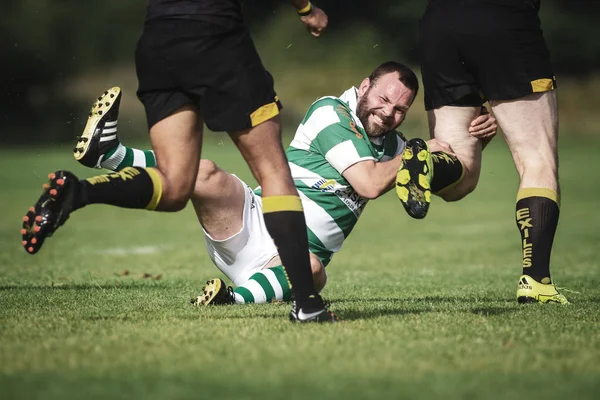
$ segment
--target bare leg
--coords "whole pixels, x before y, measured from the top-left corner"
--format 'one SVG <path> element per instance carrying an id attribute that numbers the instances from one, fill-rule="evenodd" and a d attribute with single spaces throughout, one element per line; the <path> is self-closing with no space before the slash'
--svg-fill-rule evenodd
<path id="1" fill-rule="evenodd" d="M 209 233 L 214 240 L 224 240 L 241 230 L 243 225 L 243 211 L 246 189 L 240 181 L 231 174 L 221 169 L 213 162 L 209 160 L 201 159 L 192 200 L 198 219 L 205 231 Z"/>
<path id="2" fill-rule="evenodd" d="M 462 181 L 456 185 L 437 194 L 447 201 L 456 201 L 461 199 L 474 190 L 478 182 L 481 166 L 482 145 L 480 140 L 472 136 L 468 131 L 471 121 L 479 115 L 480 111 L 480 107 L 467 107 L 445 106 L 437 109 L 428 111 L 428 117 L 431 137 L 448 142 L 463 165 L 464 173 Z"/>
<path id="3" fill-rule="evenodd" d="M 495 115 L 504 134 L 520 177 L 520 189 L 529 187 L 542 188 L 547 188 L 559 193 L 557 144 L 558 136 L 558 111 L 555 91 L 533 94 L 524 98 L 512 101 L 494 101 L 490 102 Z"/>
<path id="4" fill-rule="evenodd" d="M 262 187 L 263 196 L 297 195 L 297 190 L 293 182 L 287 159 L 281 141 L 280 126 L 279 117 L 275 117 L 260 124 L 249 130 L 234 132 L 230 134 L 233 141 L 239 149 L 242 155 L 248 164 L 254 176 Z"/>
<path id="5" fill-rule="evenodd" d="M 183 209 L 192 195 L 199 164 L 202 141 L 202 125 L 193 106 L 184 106 L 173 114 L 154 125 L 150 130 L 150 136 L 157 162 L 157 167 L 162 184 L 162 195 L 157 210 L 166 211 L 177 211 Z"/>
<path id="6" fill-rule="evenodd" d="M 559 192 L 557 143 L 558 137 L 558 111 L 555 91 L 540 93 L 535 93 L 512 101 L 491 101 L 491 105 L 510 149 L 515 165 L 520 177 L 520 181 L 516 205 L 516 222 L 520 232 L 522 247 L 523 275 L 519 281 L 517 296 L 518 302 L 528 302 L 533 301 L 566 303 L 567 301 L 556 289 L 552 283 L 550 272 L 550 256 L 559 217 L 560 196 Z"/>

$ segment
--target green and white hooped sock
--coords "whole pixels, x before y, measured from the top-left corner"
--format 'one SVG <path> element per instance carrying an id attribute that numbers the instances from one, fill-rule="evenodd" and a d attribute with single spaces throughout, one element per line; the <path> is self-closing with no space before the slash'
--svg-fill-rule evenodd
<path id="1" fill-rule="evenodd" d="M 120 142 L 118 146 L 106 153 L 100 163 L 101 167 L 114 171 L 119 171 L 127 167 L 139 167 L 144 168 L 156 166 L 156 158 L 153 150 L 141 150 L 124 146 Z"/>
<path id="2" fill-rule="evenodd" d="M 284 269 L 282 265 L 266 269 L 264 269 L 252 275 L 247 282 L 238 286 L 233 290 L 236 303 L 239 304 L 253 303 L 260 304 L 270 302 L 274 300 L 289 300 L 291 296 L 291 287 Z"/>

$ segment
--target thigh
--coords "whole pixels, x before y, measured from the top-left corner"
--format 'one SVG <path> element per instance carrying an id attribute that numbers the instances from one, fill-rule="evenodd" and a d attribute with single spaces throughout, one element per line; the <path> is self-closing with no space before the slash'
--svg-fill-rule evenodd
<path id="1" fill-rule="evenodd" d="M 246 193 L 248 187 L 235 176 L 221 169 L 209 160 L 201 160 L 194 190 L 192 201 L 198 219 L 206 233 L 216 240 L 224 240 L 242 228 Z"/>
<path id="2" fill-rule="evenodd" d="M 481 156 L 482 150 L 481 141 L 470 134 L 468 129 L 472 120 L 478 116 L 480 112 L 480 107 L 467 107 L 445 106 L 437 109 L 428 111 L 428 117 L 431 137 L 448 142 L 469 173 L 474 174 L 473 178 L 478 178 L 481 165 Z"/>
<path id="3" fill-rule="evenodd" d="M 217 267 L 236 285 L 243 284 L 255 273 L 263 269 L 278 253 L 273 241 L 266 228 L 262 214 L 262 205 L 259 197 L 255 195 L 249 187 L 245 186 L 245 194 L 243 210 L 243 224 L 239 231 L 222 240 L 217 240 L 205 231 L 205 239 L 209 255 Z"/>
<path id="4" fill-rule="evenodd" d="M 183 208 L 192 194 L 197 174 L 200 157 L 202 137 L 202 124 L 198 117 L 195 107 L 185 106 L 158 122 L 150 128 L 150 138 L 155 155 L 158 169 L 161 175 L 163 188 L 158 210 L 170 210 Z"/>
<path id="5" fill-rule="evenodd" d="M 535 93 L 516 100 L 504 101 L 489 101 L 495 116 L 501 128 L 513 157 L 517 169 L 521 178 L 521 187 L 546 187 L 558 191 L 558 156 L 557 151 L 558 129 L 558 111 L 555 91 L 541 93 Z"/>

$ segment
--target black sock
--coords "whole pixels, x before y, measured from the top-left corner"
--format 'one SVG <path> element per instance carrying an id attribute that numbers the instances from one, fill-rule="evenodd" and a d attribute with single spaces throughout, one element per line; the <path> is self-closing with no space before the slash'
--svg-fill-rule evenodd
<path id="1" fill-rule="evenodd" d="M 306 309 L 322 308 L 322 303 L 314 288 L 308 250 L 308 238 L 306 228 L 306 224 L 301 202 L 299 196 L 268 196 L 262 198 L 265 224 L 267 229 L 274 241 L 283 265 L 291 284 L 293 294 L 298 307 Z"/>
<path id="2" fill-rule="evenodd" d="M 542 283 L 551 283 L 550 266 L 550 256 L 559 217 L 559 201 L 557 193 L 551 189 L 537 188 L 527 188 L 519 190 L 517 197 L 516 210 L 516 221 L 521 235 L 523 266 L 523 273 Z"/>
<path id="3" fill-rule="evenodd" d="M 151 210 L 155 209 L 159 202 L 162 192 L 162 186 L 160 178 L 156 170 L 152 168 L 128 167 L 117 172 L 109 174 L 97 176 L 80 181 L 80 192 L 79 201 L 75 203 L 75 208 L 80 208 L 89 204 L 108 204 L 125 208 L 142 209 L 147 209 Z"/>
<path id="4" fill-rule="evenodd" d="M 463 179 L 464 170 L 463 166 L 456 156 L 443 152 L 433 152 L 432 155 L 433 165 L 434 163 L 433 172 L 433 179 L 431 183 L 431 187 L 432 193 L 436 194 L 459 183 Z"/>

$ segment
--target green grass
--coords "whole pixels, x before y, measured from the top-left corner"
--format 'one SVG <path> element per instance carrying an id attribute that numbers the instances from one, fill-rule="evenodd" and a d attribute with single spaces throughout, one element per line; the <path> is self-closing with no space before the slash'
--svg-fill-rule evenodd
<path id="1" fill-rule="evenodd" d="M 553 279 L 579 293 L 566 293 L 573 303 L 568 306 L 544 305 L 519 306 L 514 300 L 520 260 L 519 239 L 513 216 L 517 177 L 505 144 L 500 139 L 486 150 L 480 187 L 461 203 L 447 204 L 435 199 L 429 217 L 423 221 L 409 220 L 393 193 L 371 203 L 345 247 L 328 266 L 329 282 L 323 294 L 346 322 L 333 326 L 297 326 L 287 322 L 288 305 L 193 308 L 187 303 L 206 279 L 218 275 L 205 252 L 202 234 L 191 208 L 172 215 L 95 206 L 76 212 L 36 256 L 27 255 L 20 246 L 20 219 L 39 194 L 47 173 L 64 166 L 86 177 L 94 173 L 75 165 L 66 146 L 47 149 L 0 151 L 0 392 L 5 399 L 123 398 L 264 399 L 386 398 L 505 399 L 597 398 L 600 387 L 600 270 L 596 248 L 600 244 L 597 178 L 597 142 L 582 143 L 564 139 L 561 144 L 561 174 L 564 196 L 553 258 Z M 230 141 L 209 140 L 204 154 L 245 179 L 250 177 Z M 142 277 L 144 273 L 163 276 L 160 280 Z"/>

